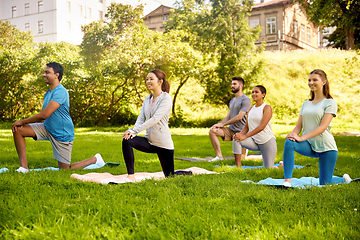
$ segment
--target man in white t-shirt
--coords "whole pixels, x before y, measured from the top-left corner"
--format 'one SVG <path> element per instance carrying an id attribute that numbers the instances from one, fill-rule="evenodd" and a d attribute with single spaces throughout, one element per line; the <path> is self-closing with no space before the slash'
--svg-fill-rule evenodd
<path id="1" fill-rule="evenodd" d="M 232 141 L 235 133 L 241 132 L 246 122 L 246 114 L 250 108 L 251 104 L 250 98 L 245 95 L 242 91 L 244 85 L 244 81 L 242 77 L 232 77 L 231 91 L 235 93 L 235 97 L 230 101 L 229 106 L 229 111 L 226 117 L 222 121 L 218 123 L 213 125 L 210 129 L 209 134 L 210 139 L 216 153 L 216 157 L 208 161 L 214 161 L 223 160 L 223 158 L 218 137 L 221 137 L 223 141 Z M 241 156 L 241 154 L 234 154 L 236 158 Z M 229 125 L 229 128 L 224 126 Z"/>

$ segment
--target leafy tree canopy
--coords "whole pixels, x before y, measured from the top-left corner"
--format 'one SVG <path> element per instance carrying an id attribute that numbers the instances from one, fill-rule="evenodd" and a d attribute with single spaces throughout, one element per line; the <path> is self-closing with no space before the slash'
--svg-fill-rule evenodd
<path id="1" fill-rule="evenodd" d="M 354 33 L 360 30 L 360 0 L 293 0 L 296 2 L 300 3 L 305 9 L 310 21 L 321 27 L 336 27 L 342 30 L 344 34 L 345 38 L 346 49 L 354 48 L 355 44 L 359 44 L 359 42 L 355 42 Z M 339 32 L 335 33 L 338 34 Z"/>
<path id="2" fill-rule="evenodd" d="M 262 62 L 255 58 L 260 49 L 255 46 L 255 42 L 259 37 L 261 27 L 250 28 L 248 21 L 248 17 L 253 2 L 246 0 L 241 1 L 235 0 L 214 0 L 206 1 L 184 0 L 176 2 L 176 10 L 170 16 L 170 21 L 166 25 L 166 31 L 170 31 L 174 29 L 182 29 L 188 32 L 188 37 L 184 39 L 197 49 L 210 56 L 209 60 L 214 62 L 216 66 L 207 69 L 207 71 L 202 72 L 202 80 L 206 88 L 205 100 L 217 104 L 229 103 L 232 95 L 230 91 L 231 77 L 239 75 L 245 78 L 247 82 L 251 82 L 261 69 Z"/>

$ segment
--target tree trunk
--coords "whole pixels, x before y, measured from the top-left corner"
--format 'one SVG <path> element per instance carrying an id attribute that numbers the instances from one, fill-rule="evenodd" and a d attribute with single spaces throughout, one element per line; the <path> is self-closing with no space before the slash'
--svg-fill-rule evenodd
<path id="1" fill-rule="evenodd" d="M 352 30 L 346 29 L 345 30 L 345 35 L 346 49 L 348 50 L 353 49 L 355 45 L 354 36 L 354 32 L 350 31 Z"/>
<path id="2" fill-rule="evenodd" d="M 174 117 L 176 117 L 176 113 L 175 109 L 176 99 L 179 93 L 182 86 L 186 83 L 189 78 L 189 76 L 186 76 L 188 77 L 184 80 L 186 81 L 180 82 L 180 84 L 177 89 L 174 96 L 173 100 L 172 113 Z"/>

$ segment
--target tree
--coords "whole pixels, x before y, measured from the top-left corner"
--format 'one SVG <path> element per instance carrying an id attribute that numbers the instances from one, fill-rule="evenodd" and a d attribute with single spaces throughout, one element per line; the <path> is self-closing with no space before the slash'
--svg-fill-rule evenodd
<path id="1" fill-rule="evenodd" d="M 317 26 L 324 27 L 336 27 L 342 30 L 345 37 L 345 41 L 346 49 L 353 49 L 355 45 L 354 37 L 354 33 L 360 30 L 360 0 L 293 0 L 296 2 L 300 3 L 305 10 L 308 16 L 310 21 L 314 22 Z M 336 34 L 340 32 L 336 32 Z"/>
<path id="2" fill-rule="evenodd" d="M 6 22 L 0 21 L 0 100 L 0 120 L 11 120 L 27 114 L 27 111 L 34 111 L 33 106 L 31 103 L 31 98 L 33 94 L 28 84 L 28 74 L 30 73 L 31 63 L 35 53 L 35 44 L 29 32 L 21 32 L 7 21 Z"/>
<path id="3" fill-rule="evenodd" d="M 240 75 L 245 78 L 250 83 L 258 73 L 262 67 L 262 62 L 256 58 L 257 54 L 262 49 L 255 46 L 255 42 L 259 37 L 260 31 L 260 27 L 250 28 L 248 21 L 248 17 L 252 5 L 252 1 L 224 0 L 210 0 L 208 4 L 207 1 L 183 0 L 176 3 L 176 9 L 170 16 L 170 20 L 166 26 L 166 31 L 170 31 L 173 29 L 183 29 L 189 33 L 189 37 L 183 39 L 190 43 L 194 48 L 203 52 L 207 56 L 208 64 L 214 62 L 216 67 L 210 68 L 202 73 L 202 80 L 206 88 L 205 100 L 217 104 L 229 103 L 231 98 L 230 87 L 231 78 L 236 75 Z"/>
<path id="4" fill-rule="evenodd" d="M 192 74 L 191 67 L 197 67 L 202 59 L 198 57 L 199 52 L 194 51 L 189 44 L 181 42 L 181 31 L 175 31 L 165 34 L 157 32 L 151 31 L 146 27 L 140 15 L 142 8 L 138 7 L 134 9 L 130 6 L 119 4 L 111 4 L 106 15 L 104 21 L 95 22 L 83 28 L 85 32 L 84 39 L 81 45 L 81 51 L 86 61 L 86 65 L 91 69 L 91 75 L 95 83 L 102 87 L 94 89 L 99 100 L 98 104 L 102 110 L 99 115 L 99 119 L 97 125 L 101 125 L 105 120 L 113 116 L 120 109 L 129 109 L 129 106 L 133 106 L 140 107 L 145 96 L 149 93 L 145 83 L 147 73 L 152 69 L 156 68 L 160 68 L 168 72 L 168 76 L 176 82 L 180 79 L 179 92 L 182 85 L 183 73 Z"/>

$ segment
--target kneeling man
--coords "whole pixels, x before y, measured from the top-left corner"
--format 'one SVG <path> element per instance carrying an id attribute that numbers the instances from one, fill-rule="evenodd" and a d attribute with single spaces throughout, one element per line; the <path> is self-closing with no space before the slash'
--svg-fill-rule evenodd
<path id="1" fill-rule="evenodd" d="M 215 124 L 210 128 L 209 135 L 212 144 L 214 148 L 216 153 L 216 157 L 208 161 L 214 161 L 223 160 L 223 158 L 218 137 L 221 137 L 223 141 L 232 141 L 235 133 L 241 132 L 246 122 L 246 115 L 251 105 L 250 98 L 245 95 L 242 91 L 244 85 L 244 81 L 242 77 L 232 77 L 231 91 L 235 93 L 235 97 L 230 101 L 229 106 L 229 111 L 226 117 L 219 123 Z M 241 158 L 241 154 L 234 154 L 236 159 Z M 229 127 L 225 127 L 223 126 L 229 125 Z"/>

